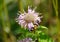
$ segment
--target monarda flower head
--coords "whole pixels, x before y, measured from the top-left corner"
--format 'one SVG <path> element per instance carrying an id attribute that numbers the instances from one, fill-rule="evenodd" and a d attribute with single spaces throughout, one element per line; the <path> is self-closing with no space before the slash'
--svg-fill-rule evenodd
<path id="1" fill-rule="evenodd" d="M 35 9 L 32 10 L 29 6 L 28 8 L 28 12 L 27 13 L 25 12 L 20 14 L 17 19 L 18 24 L 25 28 L 26 29 L 27 27 L 29 31 L 30 29 L 30 31 L 34 29 L 34 28 L 40 24 L 41 20 L 42 17 L 38 15 L 40 14 L 36 12 L 35 13 Z M 19 14 L 19 13 L 18 12 L 18 14 Z"/>

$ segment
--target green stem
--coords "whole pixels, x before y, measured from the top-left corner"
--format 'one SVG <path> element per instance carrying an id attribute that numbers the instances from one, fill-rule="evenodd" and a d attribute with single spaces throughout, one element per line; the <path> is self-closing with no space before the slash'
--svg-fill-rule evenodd
<path id="1" fill-rule="evenodd" d="M 23 7 L 22 0 L 18 0 L 19 9 L 23 14 L 24 10 Z"/>
<path id="2" fill-rule="evenodd" d="M 56 14 L 56 21 L 57 21 L 57 38 L 58 38 L 58 42 L 60 42 L 60 37 L 58 35 L 60 35 L 59 31 L 60 32 L 59 19 L 58 19 L 58 0 L 53 0 L 53 7 L 54 7 Z M 56 1 L 54 2 L 54 1 Z M 55 3 L 55 2 L 57 2 Z"/>

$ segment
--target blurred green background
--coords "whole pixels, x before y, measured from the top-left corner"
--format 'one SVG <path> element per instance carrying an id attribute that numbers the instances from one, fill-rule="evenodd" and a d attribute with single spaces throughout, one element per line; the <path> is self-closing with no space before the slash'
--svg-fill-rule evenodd
<path id="1" fill-rule="evenodd" d="M 46 39 L 48 36 L 48 39 L 46 42 L 51 42 L 55 41 L 53 42 L 60 42 L 60 14 L 58 14 L 58 0 L 0 0 L 0 42 L 18 42 L 16 41 L 22 39 L 22 37 L 24 34 L 23 32 L 22 36 L 21 34 L 19 33 L 24 31 L 25 33 L 25 30 L 21 31 L 23 30 L 19 28 L 21 28 L 20 24 L 19 26 L 17 22 L 16 24 L 16 20 L 15 20 L 17 16 L 18 11 L 25 12 L 23 11 L 24 9 L 27 13 L 28 6 L 31 6 L 32 9 L 36 7 L 37 7 L 36 10 L 36 12 L 42 13 L 43 18 L 41 24 L 42 25 L 48 28 L 48 31 L 45 31 L 45 34 L 47 35 L 41 35 L 41 39 L 42 41 L 40 42 L 44 42 L 46 41 L 42 39 Z M 47 41 L 50 39 L 51 40 L 52 39 L 53 41 L 49 41 Z"/>

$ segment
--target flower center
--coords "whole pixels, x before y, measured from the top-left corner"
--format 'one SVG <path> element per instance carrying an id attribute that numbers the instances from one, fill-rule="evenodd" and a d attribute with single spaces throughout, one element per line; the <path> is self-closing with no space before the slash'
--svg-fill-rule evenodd
<path id="1" fill-rule="evenodd" d="M 24 18 L 26 22 L 33 22 L 34 20 L 34 15 L 32 14 L 26 14 Z"/>

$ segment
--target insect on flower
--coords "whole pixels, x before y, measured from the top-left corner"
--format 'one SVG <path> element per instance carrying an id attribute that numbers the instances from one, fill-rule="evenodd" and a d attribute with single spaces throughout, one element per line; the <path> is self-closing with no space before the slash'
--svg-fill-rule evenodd
<path id="1" fill-rule="evenodd" d="M 35 9 L 32 10 L 28 5 L 28 12 L 21 13 L 18 17 L 17 20 L 18 24 L 25 28 L 26 29 L 27 27 L 29 31 L 30 29 L 30 31 L 36 29 L 40 23 L 41 21 L 42 16 L 39 16 L 39 13 L 35 12 Z M 19 13 L 18 12 L 18 14 L 19 14 Z"/>

